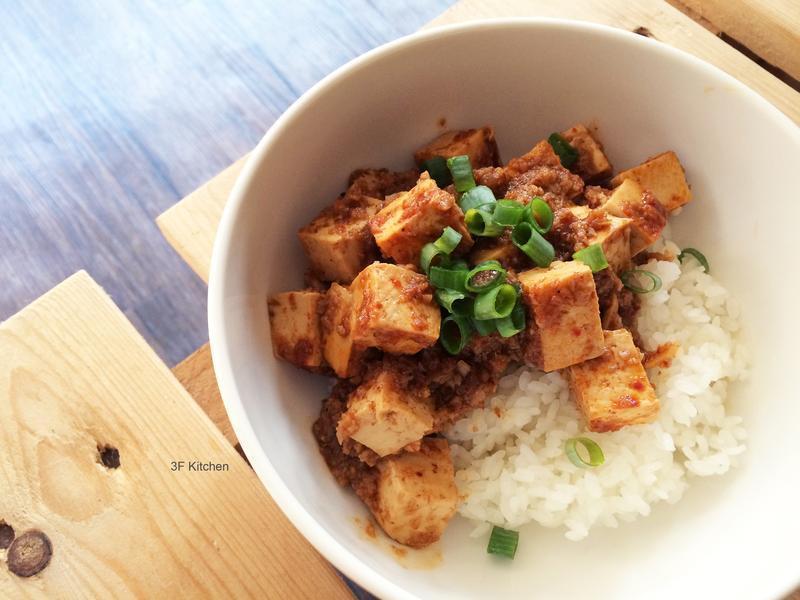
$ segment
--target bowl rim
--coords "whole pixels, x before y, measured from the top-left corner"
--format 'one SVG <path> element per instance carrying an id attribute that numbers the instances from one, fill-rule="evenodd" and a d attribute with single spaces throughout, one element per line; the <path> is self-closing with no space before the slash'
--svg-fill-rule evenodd
<path id="1" fill-rule="evenodd" d="M 300 96 L 270 127 L 249 156 L 226 202 L 213 245 L 208 286 L 208 322 L 210 345 L 215 374 L 226 410 L 241 445 L 259 479 L 291 523 L 325 558 L 350 579 L 379 597 L 411 599 L 415 596 L 362 562 L 353 552 L 338 541 L 302 507 L 276 470 L 264 451 L 247 417 L 236 384 L 227 343 L 224 282 L 233 230 L 239 213 L 268 147 L 297 119 L 312 100 L 347 76 L 389 55 L 434 38 L 442 39 L 485 28 L 542 27 L 584 32 L 624 41 L 670 57 L 707 73 L 744 94 L 756 109 L 773 119 L 794 138 L 800 148 L 800 130 L 790 118 L 752 89 L 721 69 L 681 49 L 616 27 L 570 19 L 542 17 L 511 17 L 474 20 L 422 30 L 381 45 L 351 60 L 327 75 Z M 796 574 L 787 573 L 784 581 L 776 581 L 772 589 L 764 590 L 768 596 L 777 597 L 788 592 L 797 585 Z"/>

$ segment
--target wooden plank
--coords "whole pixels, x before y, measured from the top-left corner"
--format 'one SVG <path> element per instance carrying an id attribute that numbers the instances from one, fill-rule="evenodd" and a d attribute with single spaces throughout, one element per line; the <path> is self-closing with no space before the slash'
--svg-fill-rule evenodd
<path id="1" fill-rule="evenodd" d="M 225 203 L 232 188 L 247 159 L 246 155 L 156 218 L 157 225 L 167 240 L 203 281 L 208 281 L 211 253 L 215 234 Z"/>
<path id="2" fill-rule="evenodd" d="M 800 81 L 800 2 L 794 0 L 676 0 L 739 42 L 767 62 L 783 70 L 795 79 Z"/>
<path id="3" fill-rule="evenodd" d="M 54 548 L 50 564 L 34 577 L 22 578 L 0 568 L 0 597 L 83 595 L 89 597 L 351 597 L 341 579 L 286 520 L 253 473 L 97 284 L 81 271 L 0 326 L 0 518 L 19 532 L 35 527 L 48 535 Z M 198 460 L 223 465 L 225 470 L 205 472 L 171 471 L 171 461 Z M 98 447 L 105 445 L 119 449 L 119 468 L 109 468 L 100 463 Z"/>
<path id="4" fill-rule="evenodd" d="M 215 377 L 209 344 L 205 344 L 172 369 L 175 376 L 231 444 L 236 446 L 239 442 L 228 418 Z"/>

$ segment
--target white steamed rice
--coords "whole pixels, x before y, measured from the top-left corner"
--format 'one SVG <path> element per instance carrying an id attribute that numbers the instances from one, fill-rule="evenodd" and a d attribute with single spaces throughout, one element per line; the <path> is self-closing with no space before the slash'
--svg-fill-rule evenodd
<path id="1" fill-rule="evenodd" d="M 458 422 L 447 432 L 456 468 L 456 481 L 464 500 L 459 509 L 461 515 L 476 522 L 473 536 L 483 535 L 494 524 L 514 529 L 532 521 L 548 527 L 566 527 L 566 538 L 579 541 L 596 525 L 615 527 L 621 522 L 648 515 L 654 502 L 678 502 L 692 477 L 720 475 L 736 464 L 737 456 L 745 450 L 745 434 L 740 417 L 726 415 L 725 401 L 729 383 L 745 376 L 748 362 L 742 344 L 737 343 L 740 311 L 734 298 L 692 258 L 681 265 L 677 260 L 671 262 L 650 260 L 644 267 L 660 276 L 663 284 L 659 292 L 643 295 L 638 328 L 648 351 L 670 340 L 679 343 L 680 350 L 669 368 L 647 372 L 662 405 L 656 422 L 601 434 L 588 432 L 570 394 L 566 380 L 558 371 L 547 374 L 525 366 L 504 377 L 493 399 Z M 606 462 L 596 469 L 576 468 L 564 454 L 565 439 L 584 434 L 602 446 Z M 668 241 L 661 241 L 653 248 L 677 255 L 680 248 Z"/>

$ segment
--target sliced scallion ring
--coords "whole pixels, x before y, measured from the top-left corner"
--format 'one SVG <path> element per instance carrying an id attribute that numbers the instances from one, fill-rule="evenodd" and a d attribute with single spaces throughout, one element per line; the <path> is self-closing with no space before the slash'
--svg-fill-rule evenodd
<path id="1" fill-rule="evenodd" d="M 574 260 L 579 261 L 589 266 L 592 272 L 595 273 L 604 269 L 609 266 L 601 245 L 597 243 L 588 246 L 576 252 L 572 255 Z"/>
<path id="2" fill-rule="evenodd" d="M 436 289 L 435 294 L 437 302 L 450 313 L 459 314 L 469 314 L 462 305 L 466 303 L 471 309 L 471 300 L 466 293 L 450 289 Z"/>
<path id="3" fill-rule="evenodd" d="M 496 223 L 503 226 L 515 226 L 522 220 L 525 212 L 525 205 L 514 200 L 501 199 L 496 202 L 493 213 L 493 218 Z"/>
<path id="4" fill-rule="evenodd" d="M 548 138 L 549 143 L 552 147 L 554 151 L 559 157 L 562 166 L 568 169 L 574 165 L 578 158 L 578 154 L 574 147 L 559 133 L 552 133 Z"/>
<path id="5" fill-rule="evenodd" d="M 468 155 L 461 155 L 459 156 L 451 157 L 447 159 L 447 166 L 450 171 L 456 191 L 463 194 L 476 186 L 473 175 L 472 167 Z"/>
<path id="6" fill-rule="evenodd" d="M 534 197 L 526 207 L 524 219 L 530 223 L 539 233 L 543 235 L 549 232 L 552 227 L 554 219 L 554 215 L 552 210 L 548 204 L 540 197 Z"/>
<path id="7" fill-rule="evenodd" d="M 517 291 L 511 284 L 502 284 L 479 294 L 475 299 L 473 312 L 474 318 L 478 320 L 499 319 L 510 315 L 516 303 L 517 297 Z"/>
<path id="8" fill-rule="evenodd" d="M 447 225 L 444 229 L 441 235 L 437 240 L 433 242 L 434 245 L 445 253 L 450 254 L 459 244 L 462 238 L 462 234 Z"/>
<path id="9" fill-rule="evenodd" d="M 452 181 L 452 177 L 447 165 L 447 160 L 443 157 L 439 156 L 435 156 L 424 161 L 421 166 L 421 171 L 427 171 L 431 178 L 435 180 L 439 188 L 446 188 Z"/>
<path id="10" fill-rule="evenodd" d="M 555 252 L 553 246 L 529 223 L 523 220 L 512 230 L 511 241 L 540 267 L 548 267 L 555 257 Z"/>
<path id="11" fill-rule="evenodd" d="M 464 268 L 454 268 L 451 266 L 432 266 L 428 275 L 431 284 L 434 288 L 451 290 L 459 292 L 465 292 L 468 271 Z"/>
<path id="12" fill-rule="evenodd" d="M 644 294 L 658 291 L 662 285 L 662 281 L 659 276 L 652 272 L 644 269 L 634 269 L 623 272 L 620 277 L 624 287 L 637 294 Z M 640 276 L 644 277 L 650 281 L 646 287 L 639 285 Z"/>
<path id="13" fill-rule="evenodd" d="M 508 530 L 497 526 L 493 526 L 487 548 L 487 553 L 501 555 L 513 559 L 517 550 L 519 539 L 519 535 L 518 531 Z"/>
<path id="14" fill-rule="evenodd" d="M 706 273 L 709 273 L 710 269 L 709 263 L 707 259 L 704 254 L 695 248 L 689 247 L 682 249 L 678 257 L 679 261 L 683 264 L 684 259 L 687 255 L 695 258 L 703 267 Z"/>
<path id="15" fill-rule="evenodd" d="M 470 320 L 464 316 L 452 314 L 442 320 L 440 332 L 440 342 L 447 352 L 453 355 L 460 353 L 469 341 L 471 334 L 471 327 Z"/>
<path id="16" fill-rule="evenodd" d="M 465 286 L 467 291 L 479 293 L 501 284 L 506 281 L 507 272 L 498 261 L 492 260 L 488 260 L 480 263 L 467 273 Z"/>
<path id="17" fill-rule="evenodd" d="M 473 327 L 477 333 L 481 336 L 488 336 L 497 331 L 497 327 L 496 327 L 498 320 L 493 319 L 483 320 L 473 319 L 472 322 Z"/>
<path id="18" fill-rule="evenodd" d="M 420 255 L 420 267 L 424 273 L 428 274 L 432 266 L 439 266 L 446 265 L 448 261 L 448 253 L 444 251 L 433 243 L 427 243 L 422 247 Z"/>
<path id="19" fill-rule="evenodd" d="M 465 212 L 471 209 L 475 208 L 488 207 L 496 202 L 495 196 L 491 189 L 486 186 L 476 186 L 461 195 L 458 201 L 459 207 Z"/>
<path id="20" fill-rule="evenodd" d="M 470 233 L 476 236 L 487 237 L 499 237 L 503 232 L 503 227 L 495 223 L 491 212 L 481 209 L 468 209 L 465 215 L 465 222 Z"/>
<path id="21" fill-rule="evenodd" d="M 525 329 L 526 321 L 525 309 L 519 299 L 518 300 L 511 313 L 511 314 L 495 321 L 497 331 L 505 338 L 511 337 Z"/>
<path id="22" fill-rule="evenodd" d="M 570 461 L 576 466 L 581 468 L 596 467 L 602 465 L 606 459 L 600 446 L 590 438 L 582 437 L 569 438 L 565 443 L 565 452 Z M 589 460 L 585 460 L 580 454 L 577 447 L 579 443 L 588 454 Z"/>

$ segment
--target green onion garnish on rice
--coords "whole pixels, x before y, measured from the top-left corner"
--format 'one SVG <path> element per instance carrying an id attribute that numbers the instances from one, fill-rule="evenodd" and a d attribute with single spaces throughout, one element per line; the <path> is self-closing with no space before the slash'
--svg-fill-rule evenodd
<path id="1" fill-rule="evenodd" d="M 595 467 L 602 465 L 605 459 L 603 452 L 599 445 L 590 438 L 583 437 L 569 438 L 565 443 L 565 453 L 574 466 L 582 468 Z M 587 451 L 589 458 L 588 462 L 581 456 L 578 450 L 578 443 Z"/>
<path id="2" fill-rule="evenodd" d="M 704 254 L 695 248 L 687 247 L 682 250 L 678 257 L 679 261 L 683 264 L 684 258 L 688 255 L 694 257 L 703 267 L 706 273 L 709 273 L 710 269 L 708 261 Z"/>
<path id="3" fill-rule="evenodd" d="M 621 273 L 620 278 L 625 288 L 637 294 L 644 294 L 658 291 L 662 285 L 662 281 L 659 276 L 652 272 L 644 269 L 633 269 Z M 649 285 L 643 286 L 639 284 L 642 276 L 649 280 Z"/>
<path id="4" fill-rule="evenodd" d="M 500 555 L 513 559 L 517 550 L 519 538 L 519 534 L 517 531 L 509 530 L 496 526 L 494 526 L 492 530 L 487 548 L 487 553 Z"/>

